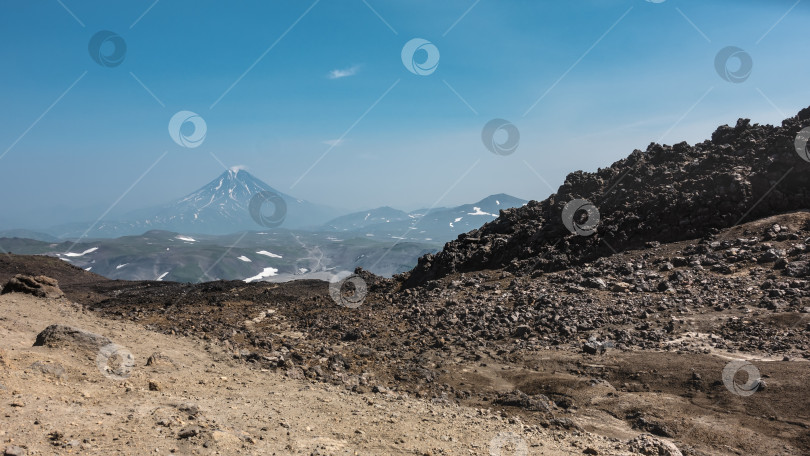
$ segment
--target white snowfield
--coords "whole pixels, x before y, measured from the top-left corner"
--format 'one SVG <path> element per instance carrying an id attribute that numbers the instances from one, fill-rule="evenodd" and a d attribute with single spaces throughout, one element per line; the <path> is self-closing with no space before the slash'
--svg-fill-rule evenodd
<path id="1" fill-rule="evenodd" d="M 198 242 L 193 238 L 187 236 L 179 235 L 174 238 L 176 239 L 188 242 Z"/>
<path id="2" fill-rule="evenodd" d="M 255 252 L 258 254 L 267 256 L 273 258 L 282 258 L 282 256 L 263 250 L 261 251 Z"/>
<path id="3" fill-rule="evenodd" d="M 165 276 L 169 274 L 169 272 L 166 272 L 162 274 L 155 280 L 158 281 L 162 281 Z"/>
<path id="4" fill-rule="evenodd" d="M 255 276 L 250 278 L 244 279 L 244 282 L 249 283 L 253 281 L 260 280 L 264 278 L 274 276 L 277 274 L 278 270 L 277 268 L 267 267 L 269 268 L 264 268 L 262 272 Z"/>
<path id="5" fill-rule="evenodd" d="M 244 262 L 253 262 L 249 258 L 243 255 L 237 258 L 238 259 Z"/>
<path id="6" fill-rule="evenodd" d="M 497 217 L 497 215 L 495 214 L 493 214 L 482 211 L 480 207 L 473 207 L 474 212 L 468 213 L 468 215 L 487 215 L 495 217 Z"/>
<path id="7" fill-rule="evenodd" d="M 63 254 L 62 255 L 69 257 L 80 257 L 98 250 L 98 247 L 94 247 L 79 253 L 73 253 L 71 252 Z"/>

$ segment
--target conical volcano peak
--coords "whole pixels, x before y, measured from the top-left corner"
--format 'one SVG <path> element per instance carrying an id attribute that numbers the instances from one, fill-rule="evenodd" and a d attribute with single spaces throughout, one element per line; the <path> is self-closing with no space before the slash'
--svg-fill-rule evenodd
<path id="1" fill-rule="evenodd" d="M 232 179 L 239 178 L 245 178 L 256 179 L 252 174 L 248 172 L 246 167 L 241 165 L 237 165 L 229 168 L 224 172 L 223 171 L 222 176 L 227 176 Z"/>

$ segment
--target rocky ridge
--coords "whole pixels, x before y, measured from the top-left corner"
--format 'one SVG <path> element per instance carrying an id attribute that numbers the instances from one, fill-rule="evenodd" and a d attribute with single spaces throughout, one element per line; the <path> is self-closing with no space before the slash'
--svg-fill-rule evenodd
<path id="1" fill-rule="evenodd" d="M 628 157 L 594 173 L 572 172 L 555 194 L 543 201 L 532 201 L 520 208 L 501 211 L 499 218 L 446 244 L 441 252 L 421 257 L 416 268 L 401 277 L 407 287 L 417 286 L 452 273 L 504 268 L 510 272 L 528 273 L 559 270 L 632 248 L 643 248 L 646 243 L 663 243 L 700 238 L 740 223 L 786 212 L 810 208 L 810 187 L 807 176 L 810 166 L 796 151 L 795 142 L 798 133 L 810 124 L 810 107 L 785 120 L 781 127 L 753 124 L 747 119 L 740 119 L 734 127 L 720 126 L 710 140 L 691 146 L 684 142 L 673 145 L 650 144 L 645 151 L 635 150 Z M 600 220 L 594 232 L 584 236 L 571 233 L 564 223 L 563 214 L 566 204 L 577 199 L 588 200 L 598 211 Z"/>

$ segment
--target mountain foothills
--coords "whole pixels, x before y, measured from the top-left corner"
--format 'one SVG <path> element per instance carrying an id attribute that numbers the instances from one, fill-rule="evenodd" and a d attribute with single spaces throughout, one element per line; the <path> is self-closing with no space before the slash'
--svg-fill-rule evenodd
<path id="1" fill-rule="evenodd" d="M 45 453 L 51 447 L 106 455 L 122 441 L 141 442 L 148 435 L 148 452 L 213 453 L 300 454 L 503 454 L 526 454 L 684 456 L 810 454 L 810 271 L 810 163 L 796 141 L 810 124 L 810 107 L 777 127 L 754 125 L 744 119 L 719 129 L 702 144 L 653 145 L 595 173 L 574 172 L 551 198 L 500 212 L 497 218 L 447 244 L 441 252 L 422 255 L 415 269 L 386 279 L 359 268 L 343 282 L 312 280 L 266 283 L 259 269 L 255 279 L 196 283 L 110 280 L 73 265 L 105 248 L 86 245 L 57 257 L 0 254 L 0 304 L 9 316 L 0 319 L 0 330 L 14 342 L 0 361 L 0 400 L 12 405 L 0 418 L 1 438 Z M 136 361 L 125 381 L 104 382 L 121 368 L 101 366 L 80 342 L 99 339 L 129 346 Z M 357 233 L 384 224 L 406 222 L 410 215 L 386 208 L 332 220 L 334 229 Z M 224 256 L 245 264 L 298 257 L 296 252 L 262 248 L 263 237 L 283 235 L 256 233 Z M 197 255 L 217 257 L 198 237 L 154 230 L 134 239 L 134 245 L 179 250 L 193 245 Z M 322 261 L 324 241 L 289 234 L 285 246 L 303 245 L 311 262 Z M 484 203 L 449 214 L 455 218 L 493 211 Z M 303 404 L 324 404 L 291 416 L 288 393 Z M 94 336 L 75 328 L 48 326 L 66 320 L 104 333 Z M 465 431 L 445 426 L 473 422 L 483 423 Z M 143 345 L 149 332 L 163 343 Z M 261 408 L 261 420 L 254 420 L 250 407 Z M 321 387 L 332 395 L 312 398 Z M 393 439 L 382 427 L 399 431 Z"/>
<path id="2" fill-rule="evenodd" d="M 438 249 L 436 244 L 406 242 L 379 242 L 363 236 L 351 237 L 332 233 L 280 230 L 265 232 L 246 232 L 223 236 L 200 235 L 189 236 L 167 231 L 153 230 L 140 235 L 80 242 L 76 243 L 72 241 L 46 242 L 20 238 L 0 239 L 0 247 L 9 252 L 55 256 L 75 266 L 113 279 L 173 281 L 193 283 L 212 280 L 279 281 L 307 278 L 327 278 L 332 274 L 363 267 L 387 277 L 413 268 L 420 256 Z"/>

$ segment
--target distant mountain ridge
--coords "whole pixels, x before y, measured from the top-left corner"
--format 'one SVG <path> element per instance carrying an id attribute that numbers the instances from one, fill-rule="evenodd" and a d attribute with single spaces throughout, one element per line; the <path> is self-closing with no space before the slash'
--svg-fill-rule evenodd
<path id="1" fill-rule="evenodd" d="M 9 230 L 4 230 L 0 231 L 0 238 L 14 238 L 29 239 L 47 242 L 54 242 L 59 241 L 59 238 L 47 233 L 45 233 L 33 230 L 21 229 L 13 229 Z"/>
<path id="2" fill-rule="evenodd" d="M 442 244 L 495 219 L 501 210 L 523 206 L 527 201 L 504 194 L 491 195 L 475 203 L 452 207 L 442 207 L 405 212 L 388 206 L 343 215 L 339 209 L 302 200 L 279 191 L 242 169 L 231 168 L 196 190 L 165 205 L 137 210 L 113 220 L 103 220 L 88 230 L 92 223 L 75 223 L 57 226 L 39 233 L 22 230 L 9 231 L 5 237 L 30 237 L 23 234 L 31 232 L 30 238 L 51 242 L 60 239 L 102 239 L 141 235 L 154 229 L 191 235 L 224 235 L 248 231 L 264 231 L 287 230 L 314 232 L 331 232 L 344 236 L 365 237 L 378 241 L 405 240 L 422 243 Z M 250 199 L 264 191 L 278 195 L 286 204 L 286 215 L 281 225 L 271 228 L 259 224 L 250 214 Z M 265 217 L 275 210 L 273 204 L 267 202 L 261 207 Z"/>
<path id="3" fill-rule="evenodd" d="M 323 229 L 342 233 L 353 232 L 365 236 L 423 241 L 444 242 L 454 239 L 460 234 L 476 229 L 498 217 L 499 211 L 524 206 L 528 201 L 503 194 L 497 194 L 485 198 L 475 203 L 448 208 L 444 207 L 406 212 L 388 207 L 384 207 L 350 214 L 333 219 L 325 225 Z"/>

